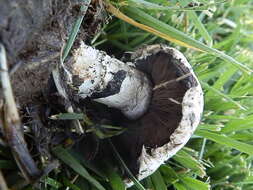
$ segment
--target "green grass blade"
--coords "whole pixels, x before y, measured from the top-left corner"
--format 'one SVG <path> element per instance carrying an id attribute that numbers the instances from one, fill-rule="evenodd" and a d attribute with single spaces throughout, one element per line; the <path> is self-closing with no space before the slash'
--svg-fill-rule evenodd
<path id="1" fill-rule="evenodd" d="M 246 142 L 249 141 L 247 142 L 251 142 L 253 138 L 253 136 L 252 132 L 249 132 L 245 131 L 243 132 L 238 132 L 234 134 L 230 135 L 230 137 L 236 140 L 238 140 Z"/>
<path id="2" fill-rule="evenodd" d="M 162 175 L 163 176 L 166 183 L 167 184 L 172 184 L 178 181 L 179 179 L 178 175 L 177 174 L 169 165 L 170 164 L 164 164 L 160 166 L 159 170 Z"/>
<path id="3" fill-rule="evenodd" d="M 224 125 L 220 125 L 206 124 L 201 124 L 198 126 L 198 130 L 202 129 L 206 130 L 215 131 L 220 131 L 223 126 Z"/>
<path id="4" fill-rule="evenodd" d="M 65 177 L 63 177 L 62 181 L 63 179 L 63 183 L 64 185 L 72 190 L 81 190 L 81 188 L 80 188 L 76 185 L 71 182 L 70 180 Z"/>
<path id="5" fill-rule="evenodd" d="M 63 186 L 61 183 L 54 179 L 49 177 L 48 177 L 44 178 L 45 185 L 46 184 L 47 184 L 57 189 L 58 189 Z"/>
<path id="6" fill-rule="evenodd" d="M 90 190 L 91 188 L 89 182 L 83 178 L 78 177 L 75 183 L 76 187 L 77 186 L 82 190 Z"/>
<path id="7" fill-rule="evenodd" d="M 89 169 L 89 170 L 93 172 L 102 179 L 106 181 L 110 181 L 109 180 L 106 175 L 103 171 L 103 170 L 95 166 L 94 164 L 87 161 L 83 158 L 82 154 L 73 150 L 69 150 L 69 152 L 74 158 L 78 160 L 78 162 L 80 162 L 84 167 Z"/>
<path id="8" fill-rule="evenodd" d="M 92 0 L 82 0 L 81 2 L 83 3 L 80 8 L 80 10 L 82 14 L 79 16 L 78 17 L 75 23 L 74 24 L 70 34 L 66 45 L 63 51 L 62 57 L 62 61 L 63 63 L 66 58 L 74 42 L 80 27 L 83 20 L 85 14 L 91 1 Z"/>
<path id="9" fill-rule="evenodd" d="M 178 182 L 178 183 L 173 184 L 174 188 L 177 190 L 187 190 L 185 186 L 182 184 Z"/>
<path id="10" fill-rule="evenodd" d="M 113 168 L 114 167 L 107 167 L 106 169 L 106 173 L 109 180 L 109 182 L 112 188 L 112 190 L 124 190 L 126 189 L 125 184 L 122 179 L 118 174 Z"/>
<path id="11" fill-rule="evenodd" d="M 228 122 L 222 130 L 223 133 L 226 133 L 238 131 L 242 130 L 251 129 L 253 128 L 253 117 L 251 114 L 250 116 L 242 118 L 238 120 L 233 120 L 235 121 Z"/>
<path id="12" fill-rule="evenodd" d="M 211 140 L 217 143 L 233 148 L 245 153 L 250 154 L 248 155 L 253 155 L 253 145 L 250 145 L 233 139 L 227 136 L 218 134 L 204 130 L 197 130 L 195 133 L 195 134 Z"/>
<path id="13" fill-rule="evenodd" d="M 227 121 L 232 120 L 230 121 L 235 120 L 241 120 L 242 118 L 236 116 L 226 115 L 219 115 L 213 114 L 215 115 L 210 115 L 206 116 L 206 118 L 214 120 L 223 120 Z"/>
<path id="14" fill-rule="evenodd" d="M 167 187 L 161 174 L 158 169 L 157 171 L 152 174 L 151 177 L 152 182 L 155 188 L 155 190 L 167 190 Z"/>
<path id="15" fill-rule="evenodd" d="M 143 180 L 146 188 L 149 190 L 150 189 L 155 189 L 150 176 L 148 177 Z"/>
<path id="16" fill-rule="evenodd" d="M 211 37 L 206 29 L 202 23 L 199 19 L 197 15 L 194 11 L 190 11 L 188 12 L 187 13 L 187 14 L 189 17 L 193 22 L 195 26 L 199 31 L 199 32 L 201 35 L 205 40 L 208 45 L 208 46 L 212 47 L 213 43 L 213 41 Z"/>
<path id="17" fill-rule="evenodd" d="M 184 11 L 197 10 L 195 11 L 207 10 L 209 6 L 212 6 L 219 3 L 223 3 L 224 1 L 214 3 L 210 3 L 202 6 L 190 7 L 171 6 L 165 6 L 159 5 L 156 3 L 149 2 L 144 0 L 128 0 L 128 5 L 131 7 L 136 7 L 144 9 L 152 10 L 169 11 Z"/>
<path id="18" fill-rule="evenodd" d="M 227 68 L 225 73 L 224 71 L 219 77 L 217 81 L 216 80 L 213 86 L 212 84 L 212 87 L 219 90 L 223 90 L 224 89 L 224 85 L 230 80 L 231 80 L 232 76 L 237 72 L 237 69 L 233 67 L 229 67 L 231 68 Z M 209 91 L 205 94 L 208 95 L 214 94 L 213 93 L 213 91 Z"/>
<path id="19" fill-rule="evenodd" d="M 140 182 L 139 182 L 128 168 L 124 161 L 121 157 L 119 153 L 111 141 L 109 139 L 109 142 L 117 158 L 128 174 L 131 179 L 139 190 L 145 190 L 145 189 Z"/>
<path id="20" fill-rule="evenodd" d="M 187 14 L 189 18 L 193 23 L 198 30 L 200 34 L 205 40 L 207 44 L 211 47 L 212 47 L 213 43 L 213 41 L 211 37 L 204 26 L 195 12 L 196 11 L 188 11 Z M 187 5 L 189 2 L 186 0 L 179 0 L 180 3 Z"/>
<path id="21" fill-rule="evenodd" d="M 180 150 L 177 154 L 173 156 L 173 159 L 180 163 L 182 165 L 186 168 L 187 168 L 191 169 L 194 173 L 201 177 L 204 177 L 206 175 L 205 170 L 205 169 L 199 162 L 199 161 L 194 158 L 185 151 L 184 150 Z"/>
<path id="22" fill-rule="evenodd" d="M 61 114 L 53 115 L 49 118 L 55 120 L 74 120 L 78 119 L 79 120 L 83 120 L 84 118 L 84 114 L 82 113 L 59 113 Z"/>
<path id="23" fill-rule="evenodd" d="M 199 180 L 189 177 L 181 177 L 182 182 L 188 187 L 192 190 L 210 190 L 210 185 L 207 183 L 205 183 Z"/>
<path id="24" fill-rule="evenodd" d="M 123 9 L 125 10 L 123 11 L 127 13 L 127 15 L 131 15 L 132 18 L 137 20 L 141 23 L 148 26 L 153 28 L 162 33 L 168 36 L 172 39 L 177 43 L 184 46 L 193 48 L 202 51 L 209 53 L 226 61 L 232 64 L 248 74 L 252 73 L 252 70 L 245 65 L 244 65 L 233 58 L 227 55 L 220 51 L 210 47 L 192 38 L 180 31 L 161 21 L 153 17 L 141 10 L 133 7 L 129 8 L 130 7 L 127 7 Z"/>
<path id="25" fill-rule="evenodd" d="M 87 171 L 72 155 L 65 149 L 60 146 L 59 146 L 52 149 L 52 152 L 61 160 L 71 168 L 77 173 L 81 176 L 88 180 L 91 184 L 92 184 L 99 190 L 105 190 L 105 188 L 94 178 L 90 175 Z"/>
<path id="26" fill-rule="evenodd" d="M 207 82 L 200 81 L 201 85 L 208 90 L 209 90 L 215 93 L 215 94 L 224 98 L 230 102 L 235 105 L 239 108 L 245 110 L 247 110 L 247 108 L 246 108 L 236 101 L 235 101 L 227 95 L 214 88 L 206 83 Z"/>

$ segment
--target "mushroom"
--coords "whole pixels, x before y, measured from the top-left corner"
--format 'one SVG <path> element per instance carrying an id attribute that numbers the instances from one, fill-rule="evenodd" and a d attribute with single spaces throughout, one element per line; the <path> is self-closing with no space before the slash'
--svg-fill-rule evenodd
<path id="1" fill-rule="evenodd" d="M 175 49 L 164 45 L 151 45 L 138 50 L 132 54 L 132 62 L 125 63 L 109 56 L 105 52 L 97 50 L 81 42 L 81 45 L 75 52 L 73 56 L 67 64 L 60 64 L 59 77 L 62 85 L 67 94 L 75 95 L 82 99 L 89 98 L 95 101 L 118 109 L 128 118 L 127 122 L 122 122 L 120 125 L 129 129 L 121 135 L 113 137 L 112 141 L 117 148 L 127 165 L 136 177 L 140 180 L 150 175 L 162 164 L 171 157 L 187 143 L 200 121 L 203 108 L 203 93 L 200 84 L 191 67 L 182 53 Z M 125 182 L 128 187 L 132 185 L 131 180 L 126 177 Z"/>
<path id="2" fill-rule="evenodd" d="M 105 52 L 97 50 L 81 42 L 80 47 L 75 52 L 73 58 L 69 60 L 66 64 L 61 64 L 59 70 L 60 76 L 58 77 L 63 87 L 61 91 L 67 91 L 62 94 L 67 94 L 71 97 L 78 95 L 80 98 L 84 99 L 88 97 L 97 102 L 107 105 L 107 106 L 116 108 L 122 111 L 125 116 L 130 119 L 135 119 L 141 116 L 148 108 L 148 107 L 152 93 L 151 84 L 149 80 L 143 72 L 138 71 L 132 63 L 124 63 L 117 59 L 108 56 Z"/>

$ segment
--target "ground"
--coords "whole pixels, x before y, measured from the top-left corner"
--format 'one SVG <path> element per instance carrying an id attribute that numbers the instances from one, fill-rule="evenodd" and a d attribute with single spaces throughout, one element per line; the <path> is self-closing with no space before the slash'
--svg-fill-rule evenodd
<path id="1" fill-rule="evenodd" d="M 51 72 L 59 62 L 60 58 L 60 54 L 68 38 L 68 36 L 76 20 L 81 14 L 85 14 L 83 25 L 80 27 L 77 41 L 81 40 L 86 41 L 92 39 L 99 30 L 103 20 L 101 16 L 102 10 L 102 5 L 97 1 L 92 1 L 88 6 L 86 14 L 80 11 L 81 4 L 80 1 L 68 1 L 48 0 L 44 1 L 30 0 L 21 1 L 17 0 L 10 1 L 6 0 L 0 0 L 0 41 L 6 49 L 7 59 L 11 81 L 16 103 L 20 116 L 25 131 L 32 135 L 25 135 L 25 138 L 28 143 L 28 148 L 36 163 L 40 162 L 41 157 L 35 156 L 39 153 L 45 159 L 47 163 L 51 163 L 52 159 L 48 146 L 61 143 L 66 138 L 66 134 L 59 133 L 55 136 L 53 127 L 60 126 L 47 119 L 51 114 L 60 110 L 65 110 L 60 106 L 67 103 L 56 94 L 52 96 L 50 101 L 51 90 L 55 88 L 50 79 Z M 53 105 L 49 104 L 51 100 L 56 100 Z M 0 100 L 4 97 L 1 90 L 0 95 Z M 26 125 L 31 126 L 29 130 Z M 78 139 L 76 136 L 72 138 Z M 0 126 L 1 130 L 2 133 L 2 126 Z"/>
<path id="2" fill-rule="evenodd" d="M 13 87 L 17 103 L 21 106 L 34 101 L 34 98 L 40 95 L 47 86 L 49 76 L 52 70 L 59 61 L 59 53 L 65 44 L 72 26 L 79 13 L 78 12 L 81 5 L 78 1 L 67 1 L 50 0 L 42 1 L 30 0 L 20 1 L 16 0 L 12 1 L 5 0 L 1 0 L 0 15 L 0 38 L 7 51 L 8 64 L 10 69 Z M 83 24 L 80 29 L 78 39 L 86 40 L 93 37 L 99 28 L 100 18 L 93 18 L 96 13 L 98 4 L 95 0 L 90 6 L 84 19 L 86 24 Z"/>

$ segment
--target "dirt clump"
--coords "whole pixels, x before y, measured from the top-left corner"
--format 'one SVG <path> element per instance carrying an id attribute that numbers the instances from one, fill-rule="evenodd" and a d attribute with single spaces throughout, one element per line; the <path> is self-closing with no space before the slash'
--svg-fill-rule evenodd
<path id="1" fill-rule="evenodd" d="M 50 74 L 55 65 L 59 62 L 59 56 L 62 48 L 66 42 L 75 21 L 80 14 L 80 6 L 83 4 L 78 0 L 71 1 L 67 0 L 60 1 L 58 0 L 47 0 L 43 1 L 31 0 L 25 0 L 21 1 L 17 0 L 0 0 L 0 40 L 6 48 L 9 67 L 11 75 L 12 83 L 15 96 L 18 102 L 21 106 L 33 102 L 36 97 L 41 95 L 42 91 L 47 87 L 47 82 Z M 88 8 L 83 24 L 80 29 L 77 37 L 77 41 L 80 40 L 86 41 L 93 37 L 100 28 L 100 24 L 103 22 L 102 15 L 103 9 L 100 1 L 92 1 Z"/>

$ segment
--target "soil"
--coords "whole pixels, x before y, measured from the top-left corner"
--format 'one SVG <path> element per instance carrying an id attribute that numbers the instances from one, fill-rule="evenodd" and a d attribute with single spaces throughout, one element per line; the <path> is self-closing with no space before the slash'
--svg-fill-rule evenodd
<path id="1" fill-rule="evenodd" d="M 12 84 L 17 103 L 21 107 L 36 100 L 47 86 L 50 73 L 59 60 L 59 56 L 62 48 L 65 44 L 74 22 L 77 18 L 81 14 L 79 10 L 81 5 L 80 0 L 45 0 L 41 1 L 33 0 L 11 0 L 0 0 L 0 42 L 6 47 L 9 68 L 11 76 Z M 103 7 L 99 1 L 92 1 L 88 9 L 76 40 L 89 41 L 100 28 L 100 24 L 103 20 L 102 13 Z"/>
<path id="2" fill-rule="evenodd" d="M 23 126 L 29 128 L 28 132 L 26 131 L 25 136 L 30 152 L 37 162 L 41 162 L 37 155 L 47 158 L 50 162 L 51 156 L 49 146 L 59 144 L 65 139 L 67 134 L 74 139 L 78 139 L 78 137 L 65 130 L 69 123 L 55 122 L 47 119 L 53 114 L 65 111 L 62 105 L 67 103 L 56 94 L 46 97 L 49 90 L 52 85 L 50 81 L 52 69 L 59 63 L 60 57 L 60 53 L 65 45 L 74 23 L 80 15 L 85 14 L 83 21 L 76 39 L 77 42 L 81 40 L 89 44 L 89 42 L 100 29 L 101 24 L 105 19 L 105 12 L 103 6 L 102 1 L 92 0 L 88 6 L 87 13 L 83 13 L 79 10 L 82 4 L 80 0 L 45 0 L 41 1 L 35 0 L 0 0 L 0 41 L 4 46 L 6 50 L 9 72 L 17 106 L 21 117 Z M 0 108 L 3 104 L 3 96 L 1 86 L 0 87 Z M 53 133 L 56 127 L 60 127 L 62 132 Z M 0 137 L 4 136 L 0 125 Z M 53 102 L 52 104 L 48 104 L 50 97 Z"/>

